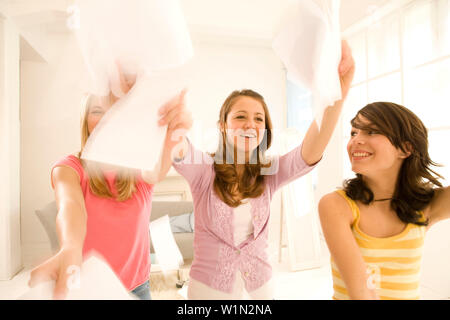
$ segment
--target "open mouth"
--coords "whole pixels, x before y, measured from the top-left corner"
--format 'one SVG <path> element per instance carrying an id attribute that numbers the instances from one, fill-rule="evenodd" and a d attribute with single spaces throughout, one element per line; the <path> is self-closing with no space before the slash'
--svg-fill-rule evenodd
<path id="1" fill-rule="evenodd" d="M 352 155 L 353 159 L 358 160 L 365 159 L 371 156 L 372 154 L 373 153 L 366 152 L 356 151 L 358 152 L 353 152 Z"/>
<path id="2" fill-rule="evenodd" d="M 256 134 L 252 133 L 246 133 L 239 135 L 244 138 L 250 138 L 248 139 L 252 138 L 256 138 Z"/>

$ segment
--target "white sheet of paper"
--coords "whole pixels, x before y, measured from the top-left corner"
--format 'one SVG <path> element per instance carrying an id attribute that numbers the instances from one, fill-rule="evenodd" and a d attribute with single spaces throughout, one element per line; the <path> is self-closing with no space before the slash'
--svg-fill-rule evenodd
<path id="1" fill-rule="evenodd" d="M 341 56 L 341 45 L 339 16 L 340 0 L 302 0 L 292 2 L 281 19 L 282 23 L 273 40 L 272 47 L 286 67 L 289 79 L 298 85 L 311 91 L 313 100 L 314 116 L 320 126 L 324 109 L 342 98 L 338 69 Z"/>
<path id="2" fill-rule="evenodd" d="M 187 25 L 178 0 L 76 0 L 77 12 L 77 26 L 74 30 L 92 81 L 86 90 L 94 95 L 106 96 L 110 90 L 118 97 L 122 96 L 119 86 L 117 62 L 125 74 L 146 75 L 154 72 L 181 66 L 193 56 L 193 48 Z"/>
<path id="3" fill-rule="evenodd" d="M 178 67 L 177 69 L 156 73 L 146 76 L 140 76 L 129 93 L 112 106 L 97 125 L 88 140 L 83 151 L 81 158 L 120 166 L 129 168 L 142 169 L 150 171 L 154 170 L 160 158 L 167 126 L 159 127 L 157 123 L 159 118 L 158 109 L 172 98 L 179 94 L 186 85 L 186 79 Z"/>
<path id="4" fill-rule="evenodd" d="M 79 286 L 70 286 L 65 300 L 134 300 L 112 270 L 107 263 L 103 261 L 100 257 L 95 256 L 91 256 L 81 265 L 81 274 L 79 280 Z M 49 300 L 53 299 L 54 281 L 48 281 L 39 284 L 33 288 L 29 288 L 29 290 L 17 298 L 19 300 Z"/>
<path id="5" fill-rule="evenodd" d="M 158 264 L 161 268 L 163 272 L 165 272 L 178 269 L 180 265 L 182 265 L 184 261 L 182 256 L 176 243 L 172 232 L 170 227 L 170 223 L 168 215 L 166 215 L 154 220 L 150 224 L 150 233 L 153 246 L 156 256 Z"/>
<path id="6" fill-rule="evenodd" d="M 121 99 L 106 113 L 89 138 L 82 155 L 83 159 L 112 164 L 124 167 L 153 171 L 160 158 L 165 135 L 166 128 L 157 126 L 159 108 L 186 87 L 185 65 L 193 55 L 192 44 L 186 23 L 178 0 L 77 0 L 79 27 L 75 32 L 91 79 L 85 90 L 95 95 L 106 96 L 111 91 Z M 137 75 L 136 84 L 126 96 L 121 92 L 119 82 L 118 64 L 124 74 Z"/>

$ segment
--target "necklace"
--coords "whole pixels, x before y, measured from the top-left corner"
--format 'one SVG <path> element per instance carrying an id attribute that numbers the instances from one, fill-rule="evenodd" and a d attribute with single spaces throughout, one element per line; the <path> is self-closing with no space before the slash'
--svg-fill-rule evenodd
<path id="1" fill-rule="evenodd" d="M 393 198 L 384 198 L 386 199 L 382 199 L 372 200 L 375 202 L 382 201 L 393 200 Z"/>

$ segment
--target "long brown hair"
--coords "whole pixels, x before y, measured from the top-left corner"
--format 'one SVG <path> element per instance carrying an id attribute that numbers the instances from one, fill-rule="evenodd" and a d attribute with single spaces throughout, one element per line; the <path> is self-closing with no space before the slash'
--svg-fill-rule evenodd
<path id="1" fill-rule="evenodd" d="M 270 167 L 270 161 L 266 159 L 265 152 L 271 145 L 272 139 L 272 123 L 267 106 L 262 95 L 252 90 L 247 89 L 233 91 L 226 99 L 221 108 L 218 124 L 221 129 L 220 139 L 217 151 L 211 156 L 215 159 L 214 164 L 215 174 L 214 189 L 219 198 L 231 207 L 236 207 L 240 205 L 242 198 L 255 198 L 261 195 L 264 191 L 265 184 L 264 177 L 261 173 L 262 168 Z M 264 136 L 261 143 L 255 149 L 250 156 L 250 159 L 255 160 L 245 164 L 245 168 L 242 177 L 238 177 L 236 169 L 236 160 L 234 147 L 229 144 L 226 137 L 226 123 L 227 117 L 233 106 L 238 99 L 243 96 L 250 97 L 260 102 L 264 110 L 265 116 L 265 125 Z"/>
<path id="2" fill-rule="evenodd" d="M 403 162 L 399 173 L 393 197 L 390 203 L 391 208 L 396 212 L 401 221 L 421 225 L 428 225 L 428 221 L 423 219 L 419 212 L 429 204 L 434 195 L 433 186 L 443 187 L 437 179 L 444 178 L 430 168 L 433 166 L 441 166 L 431 160 L 428 151 L 428 132 L 421 120 L 410 110 L 398 104 L 387 102 L 377 102 L 365 105 L 351 121 L 351 125 L 357 129 L 374 131 L 387 137 L 393 146 L 402 151 L 412 153 Z M 347 195 L 354 200 L 358 200 L 367 205 L 373 202 L 374 198 L 373 193 L 365 183 L 361 174 L 356 174 L 356 178 L 345 180 L 344 189 Z M 364 126 L 358 119 L 358 114 L 364 117 L 370 122 Z"/>
<path id="3" fill-rule="evenodd" d="M 89 177 L 89 185 L 91 192 L 97 196 L 107 198 L 114 198 L 114 196 L 109 187 L 105 179 L 105 177 L 98 163 L 91 161 L 86 161 L 81 159 L 81 155 L 84 148 L 89 137 L 88 122 L 87 120 L 94 95 L 86 95 L 83 105 L 84 107 L 84 111 L 81 120 L 81 149 L 78 154 L 78 157 Z M 134 192 L 136 191 L 136 175 L 135 170 L 125 168 L 121 168 L 117 170 L 115 181 L 114 183 L 117 191 L 117 195 L 115 198 L 118 201 L 125 201 L 132 197 Z M 109 103 L 112 103 L 111 98 Z"/>

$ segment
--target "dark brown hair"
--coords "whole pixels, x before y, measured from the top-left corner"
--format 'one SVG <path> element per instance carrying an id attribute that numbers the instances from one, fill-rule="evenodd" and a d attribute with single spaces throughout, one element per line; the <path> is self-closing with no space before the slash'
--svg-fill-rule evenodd
<path id="1" fill-rule="evenodd" d="M 265 125 L 264 136 L 262 141 L 250 156 L 251 162 L 245 164 L 245 169 L 242 177 L 239 180 L 236 169 L 236 159 L 234 147 L 228 144 L 225 131 L 221 129 L 220 139 L 217 151 L 212 156 L 214 160 L 215 177 L 214 182 L 214 190 L 221 200 L 231 207 L 236 207 L 240 205 L 242 198 L 255 198 L 261 195 L 264 191 L 265 184 L 264 177 L 261 173 L 261 168 L 270 167 L 270 162 L 265 157 L 265 151 L 270 147 L 272 139 L 272 124 L 268 109 L 263 97 L 255 91 L 246 89 L 233 91 L 226 99 L 221 108 L 218 124 L 222 128 L 226 128 L 227 115 L 231 111 L 232 107 L 239 98 L 244 96 L 252 98 L 260 102 L 264 110 L 265 116 Z"/>
<path id="2" fill-rule="evenodd" d="M 351 125 L 357 129 L 374 131 L 387 137 L 393 146 L 404 152 L 412 153 L 402 162 L 393 197 L 390 203 L 391 207 L 402 221 L 406 223 L 413 223 L 419 225 L 428 225 L 428 220 L 424 220 L 418 212 L 426 208 L 434 196 L 434 186 L 443 187 L 438 180 L 441 176 L 429 167 L 439 165 L 431 160 L 428 151 L 428 132 L 421 120 L 410 110 L 398 104 L 387 102 L 376 102 L 367 105 L 359 111 L 351 121 Z M 373 193 L 365 183 L 361 174 L 356 174 L 356 178 L 344 180 L 344 190 L 351 199 L 358 200 L 367 205 L 373 202 L 374 198 Z M 358 118 L 359 114 L 370 122 L 365 125 L 360 122 Z"/>

